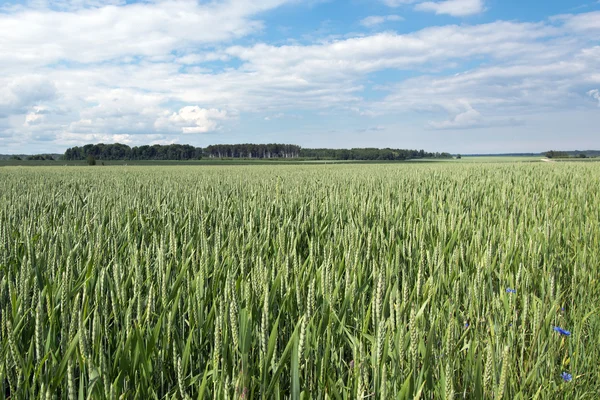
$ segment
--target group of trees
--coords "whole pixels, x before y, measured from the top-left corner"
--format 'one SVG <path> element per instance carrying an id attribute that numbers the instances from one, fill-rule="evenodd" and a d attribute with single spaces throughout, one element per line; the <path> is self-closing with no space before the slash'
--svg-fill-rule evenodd
<path id="1" fill-rule="evenodd" d="M 0 160 L 19 161 L 54 161 L 62 158 L 62 154 L 53 154 L 45 153 L 43 154 L 29 154 L 31 155 L 23 154 L 0 154 Z"/>
<path id="2" fill-rule="evenodd" d="M 122 144 L 99 144 L 90 144 L 80 147 L 68 148 L 64 156 L 64 160 L 84 160 L 90 157 L 100 160 L 190 160 L 199 159 L 203 157 L 220 158 L 298 158 L 300 154 L 300 146 L 285 144 L 245 144 L 223 145 L 212 145 L 205 148 L 176 144 L 132 147 Z"/>
<path id="3" fill-rule="evenodd" d="M 556 151 L 552 150 L 544 153 L 544 156 L 548 158 L 565 158 L 569 157 L 569 154 L 566 152 L 560 151 Z"/>
<path id="4" fill-rule="evenodd" d="M 585 158 L 598 156 L 598 151 L 571 151 L 567 152 L 563 151 L 557 151 L 551 150 L 543 153 L 545 157 L 552 159 L 563 158 Z"/>
<path id="5" fill-rule="evenodd" d="M 67 149 L 64 155 L 64 160 L 84 160 L 90 157 L 100 160 L 187 160 L 198 159 L 202 157 L 202 149 L 187 145 L 174 144 L 168 145 L 147 145 L 136 147 L 132 147 L 122 144 L 104 144 L 89 144 L 82 147 L 75 147 Z"/>
<path id="6" fill-rule="evenodd" d="M 203 150 L 203 154 L 208 157 L 215 158 L 298 158 L 301 154 L 301 150 L 300 146 L 287 144 L 234 144 L 232 145 L 210 145 Z"/>
<path id="7" fill-rule="evenodd" d="M 66 150 L 63 160 L 192 160 L 204 157 L 215 158 L 239 158 L 260 159 L 283 158 L 299 158 L 345 160 L 404 160 L 426 158 L 453 158 L 449 153 L 433 153 L 419 150 L 363 148 L 345 149 L 306 149 L 296 145 L 286 144 L 249 144 L 211 145 L 203 149 L 198 147 L 176 144 L 132 147 L 122 144 L 99 144 L 90 144 L 80 147 L 73 147 Z"/>
<path id="8" fill-rule="evenodd" d="M 301 157 L 308 158 L 324 159 L 347 160 L 404 160 L 426 158 L 452 158 L 451 154 L 447 153 L 438 153 L 426 152 L 423 150 L 412 150 L 384 148 L 385 149 L 371 148 L 335 149 L 301 149 Z"/>
<path id="9" fill-rule="evenodd" d="M 31 155 L 26 157 L 26 160 L 31 161 L 51 161 L 55 160 L 54 156 L 53 156 L 49 154 L 40 154 L 36 155 Z M 17 156 L 13 159 L 18 160 L 22 160 L 22 158 Z"/>

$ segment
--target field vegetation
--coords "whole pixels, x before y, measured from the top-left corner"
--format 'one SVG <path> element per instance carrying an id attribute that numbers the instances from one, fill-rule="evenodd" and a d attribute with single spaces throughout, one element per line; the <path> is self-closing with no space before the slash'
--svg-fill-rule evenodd
<path id="1" fill-rule="evenodd" d="M 1 321 L 0 388 L 8 398 L 77 399 L 194 399 L 198 398 L 433 399 L 596 399 L 600 390 L 600 165 L 593 163 L 482 164 L 461 162 L 384 165 L 307 165 L 190 167 L 8 167 L 0 169 L 0 303 Z"/>

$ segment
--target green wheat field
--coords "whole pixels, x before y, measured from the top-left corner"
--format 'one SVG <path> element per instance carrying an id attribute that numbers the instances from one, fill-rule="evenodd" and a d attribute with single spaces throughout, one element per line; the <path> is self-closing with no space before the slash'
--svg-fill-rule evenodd
<path id="1" fill-rule="evenodd" d="M 0 293 L 1 335 L 0 388 L 7 398 L 16 399 L 490 399 L 598 399 L 600 387 L 600 163 L 423 163 L 417 164 L 361 165 L 30 167 L 0 168 Z"/>

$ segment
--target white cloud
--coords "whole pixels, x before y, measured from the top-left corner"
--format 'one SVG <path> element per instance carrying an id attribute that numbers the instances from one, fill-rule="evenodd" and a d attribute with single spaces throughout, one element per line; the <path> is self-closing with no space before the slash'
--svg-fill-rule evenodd
<path id="1" fill-rule="evenodd" d="M 227 61 L 231 59 L 227 54 L 220 52 L 206 52 L 208 53 L 194 54 L 188 54 L 184 56 L 177 58 L 176 61 L 177 63 L 186 64 L 199 64 L 207 62 L 216 61 Z"/>
<path id="2" fill-rule="evenodd" d="M 483 0 L 444 0 L 435 2 L 431 1 L 422 2 L 416 5 L 415 9 L 419 11 L 429 11 L 438 14 L 445 14 L 453 16 L 460 17 L 482 13 L 485 9 L 483 2 Z"/>
<path id="3" fill-rule="evenodd" d="M 78 104 L 77 112 L 64 115 L 56 115 L 52 112 L 45 118 L 59 126 L 58 131 L 81 136 L 100 134 L 133 135 L 134 136 L 150 134 L 155 131 L 154 124 L 157 118 L 168 111 L 162 104 L 164 100 L 163 96 L 157 93 L 146 93 L 139 90 L 120 88 L 115 89 L 100 87 L 89 87 L 85 89 L 76 86 L 63 96 L 68 104 Z M 80 93 L 86 93 L 86 97 L 80 98 Z"/>
<path id="4" fill-rule="evenodd" d="M 408 5 L 413 5 L 414 9 L 418 11 L 433 12 L 437 14 L 445 14 L 457 17 L 463 17 L 483 13 L 485 10 L 484 0 L 440 0 L 434 1 L 412 0 L 382 0 L 384 4 L 390 7 L 398 7 Z"/>
<path id="5" fill-rule="evenodd" d="M 595 32 L 597 38 L 600 28 L 600 11 L 591 12 L 580 14 L 573 14 L 561 15 L 551 18 L 551 20 L 563 22 L 564 24 L 569 30 L 579 32 Z"/>
<path id="6" fill-rule="evenodd" d="M 43 122 L 43 115 L 38 114 L 34 113 L 30 113 L 26 115 L 25 120 L 24 126 L 28 126 L 37 125 Z"/>
<path id="7" fill-rule="evenodd" d="M 401 16 L 397 15 L 388 15 L 384 16 L 370 16 L 365 18 L 360 21 L 360 24 L 366 27 L 371 27 L 376 26 L 382 24 L 386 22 L 396 22 L 405 20 Z"/>
<path id="8" fill-rule="evenodd" d="M 369 36 L 330 41 L 321 44 L 305 46 L 275 46 L 260 44 L 250 47 L 233 46 L 227 49 L 227 53 L 246 62 L 243 71 L 282 71 L 290 80 L 294 80 L 298 83 L 309 83 L 306 77 L 317 79 L 325 72 L 340 75 L 351 73 L 365 73 L 388 68 L 408 69 L 416 68 L 429 63 L 438 63 L 456 59 L 465 60 L 473 57 L 488 56 L 500 59 L 517 57 L 534 51 L 538 53 L 546 46 L 537 39 L 549 39 L 559 32 L 553 27 L 539 24 L 504 22 L 501 21 L 487 24 L 471 26 L 459 26 L 453 25 L 428 28 L 409 34 L 401 35 L 389 32 Z"/>
<path id="9" fill-rule="evenodd" d="M 98 8 L 110 5 L 114 6 L 127 4 L 125 0 L 31 0 L 27 3 L 29 7 L 41 9 L 66 10 L 72 11 L 87 8 Z"/>
<path id="10" fill-rule="evenodd" d="M 22 76 L 14 76 L 10 78 L 0 79 L 0 114 L 2 114 L 2 110 L 13 112 L 23 111 L 31 106 L 54 100 L 57 96 L 57 90 L 55 83 L 40 75 L 24 75 Z"/>
<path id="11" fill-rule="evenodd" d="M 403 5 L 415 3 L 416 2 L 420 0 L 382 0 L 384 4 L 385 4 L 390 7 L 398 7 Z"/>
<path id="12" fill-rule="evenodd" d="M 186 106 L 168 116 L 162 117 L 157 120 L 155 126 L 159 129 L 169 129 L 169 127 L 176 127 L 181 129 L 182 133 L 187 134 L 205 133 L 217 130 L 219 127 L 219 121 L 225 120 L 228 116 L 226 111 L 215 109 L 206 109 L 195 106 Z"/>
<path id="13" fill-rule="evenodd" d="M 38 66 L 68 60 L 85 63 L 139 56 L 169 58 L 173 50 L 184 49 L 192 45 L 204 45 L 217 43 L 244 36 L 262 29 L 263 23 L 254 17 L 261 12 L 277 7 L 289 0 L 263 0 L 259 2 L 248 0 L 229 0 L 218 2 L 202 3 L 192 0 L 159 0 L 151 2 L 129 4 L 118 7 L 110 5 L 87 8 L 76 7 L 63 11 L 41 8 L 26 8 L 7 13 L 0 13 L 0 65 Z M 89 5 L 91 2 L 84 1 L 71 3 Z"/>
<path id="14" fill-rule="evenodd" d="M 429 124 L 431 128 L 438 129 L 456 129 L 460 128 L 462 129 L 475 127 L 481 125 L 483 121 L 481 114 L 477 110 L 473 109 L 469 103 L 465 101 L 460 103 L 462 103 L 464 110 L 455 115 L 452 119 L 444 121 L 438 122 L 430 122 Z"/>
<path id="15" fill-rule="evenodd" d="M 45 118 L 50 112 L 47 107 L 39 106 L 35 106 L 25 117 L 24 126 L 29 126 L 38 125 L 44 122 Z"/>
<path id="16" fill-rule="evenodd" d="M 103 133 L 98 133 L 78 134 L 68 132 L 64 132 L 58 134 L 56 139 L 68 146 L 80 145 L 90 143 L 118 143 L 130 145 L 137 144 L 153 144 L 156 142 L 166 143 L 169 139 L 163 135 L 156 134 L 142 135 L 119 134 Z"/>
<path id="17" fill-rule="evenodd" d="M 589 96 L 598 101 L 598 105 L 600 108 L 600 91 L 597 89 L 593 89 L 595 90 L 589 90 L 591 91 L 587 92 L 588 96 Z"/>
<path id="18" fill-rule="evenodd" d="M 284 113 L 277 113 L 277 114 L 264 117 L 264 120 L 267 121 L 271 121 L 271 120 L 284 118 L 287 115 Z"/>
<path id="19" fill-rule="evenodd" d="M 593 84 L 585 72 L 595 67 L 586 63 L 579 52 L 570 62 L 558 61 L 549 64 L 482 67 L 463 73 L 445 77 L 425 76 L 409 79 L 389 89 L 391 94 L 381 101 L 372 105 L 373 109 L 386 112 L 413 111 L 437 114 L 444 111 L 453 116 L 450 120 L 429 123 L 429 128 L 440 129 L 514 125 L 522 123 L 522 116 L 562 109 L 585 107 L 585 102 L 579 88 Z"/>

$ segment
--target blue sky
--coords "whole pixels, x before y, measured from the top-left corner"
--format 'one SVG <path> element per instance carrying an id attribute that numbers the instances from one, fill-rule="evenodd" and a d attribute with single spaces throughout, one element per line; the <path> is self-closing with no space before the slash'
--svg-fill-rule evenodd
<path id="1" fill-rule="evenodd" d="M 67 147 L 97 142 L 137 145 L 152 143 L 187 143 L 199 146 L 220 143 L 292 143 L 307 147 L 381 147 L 412 148 L 459 153 L 491 153 L 600 148 L 600 2 L 593 0 L 346 0 L 222 0 L 206 1 L 180 0 L 135 2 L 116 0 L 35 0 L 27 1 L 0 1 L 0 153 L 63 152 Z"/>

